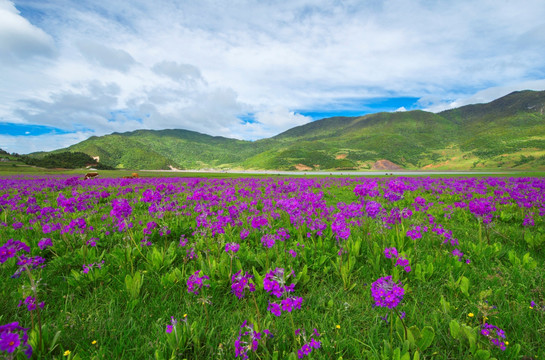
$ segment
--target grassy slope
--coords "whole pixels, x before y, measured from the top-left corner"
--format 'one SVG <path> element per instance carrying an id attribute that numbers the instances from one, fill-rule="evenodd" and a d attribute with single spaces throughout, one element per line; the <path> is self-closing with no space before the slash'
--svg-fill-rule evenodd
<path id="1" fill-rule="evenodd" d="M 177 167 L 194 169 L 207 168 L 236 168 L 293 170 L 301 166 L 322 170 L 369 169 L 377 160 L 386 159 L 407 169 L 495 169 L 499 168 L 532 169 L 545 169 L 545 92 L 524 91 L 511 94 L 487 104 L 470 105 L 436 114 L 422 111 L 372 114 L 360 117 L 336 117 L 321 120 L 293 128 L 272 138 L 251 142 L 211 136 L 185 130 L 141 130 L 92 138 L 63 150 L 81 151 L 93 156 L 100 156 L 101 161 L 109 165 L 130 168 L 164 169 L 171 165 Z"/>

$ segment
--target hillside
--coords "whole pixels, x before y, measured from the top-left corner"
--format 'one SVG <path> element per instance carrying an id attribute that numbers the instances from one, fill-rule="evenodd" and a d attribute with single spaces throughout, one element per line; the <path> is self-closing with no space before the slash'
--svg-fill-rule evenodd
<path id="1" fill-rule="evenodd" d="M 110 166 L 135 169 L 167 169 L 171 167 L 190 169 L 214 168 L 219 169 L 237 168 L 291 170 L 336 170 L 384 168 L 425 169 L 545 169 L 545 91 L 523 91 L 513 93 L 486 104 L 476 104 L 436 113 L 416 111 L 371 114 L 359 117 L 336 117 L 320 120 L 290 129 L 271 138 L 252 142 L 212 136 L 186 130 L 140 130 L 91 138 L 72 146 L 54 152 L 79 151 L 99 158 L 100 162 Z"/>

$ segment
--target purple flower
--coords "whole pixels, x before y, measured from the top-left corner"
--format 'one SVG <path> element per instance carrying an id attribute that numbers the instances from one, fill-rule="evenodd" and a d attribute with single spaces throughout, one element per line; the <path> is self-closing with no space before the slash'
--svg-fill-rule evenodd
<path id="1" fill-rule="evenodd" d="M 147 246 L 151 246 L 153 245 L 151 241 L 150 241 L 148 236 L 144 236 L 141 240 L 140 242 L 140 246 L 142 247 Z"/>
<path id="2" fill-rule="evenodd" d="M 82 265 L 84 275 L 85 274 L 86 274 L 95 267 L 99 269 L 101 269 L 102 265 L 104 264 L 104 260 L 100 261 L 102 262 L 97 262 L 89 264 L 86 264 Z"/>
<path id="3" fill-rule="evenodd" d="M 241 330 L 239 330 L 239 334 L 234 344 L 235 346 L 235 357 L 241 357 L 244 359 L 248 359 L 247 351 L 257 351 L 259 345 L 259 341 L 262 337 L 262 334 L 265 334 L 272 338 L 272 335 L 269 330 L 265 329 L 261 332 L 262 333 L 254 331 L 254 324 L 248 324 L 246 319 L 241 326 Z M 244 333 L 242 329 L 245 329 Z"/>
<path id="4" fill-rule="evenodd" d="M 301 329 L 297 329 L 296 334 L 298 336 L 302 336 L 303 338 L 303 343 L 302 347 L 298 351 L 298 358 L 301 359 L 305 356 L 310 354 L 313 350 L 314 349 L 319 349 L 321 346 L 321 342 L 316 340 L 314 337 L 319 337 L 320 336 L 315 328 L 313 331 L 314 336 L 313 337 L 312 335 L 310 339 L 308 342 L 306 336 L 305 331 Z"/>
<path id="5" fill-rule="evenodd" d="M 24 299 L 25 300 L 20 300 L 18 307 L 20 307 L 24 305 L 26 306 L 28 311 L 32 311 L 36 309 L 36 301 L 34 297 L 30 296 L 29 296 Z M 43 308 L 45 304 L 46 303 L 42 302 L 37 305 L 41 308 Z"/>
<path id="6" fill-rule="evenodd" d="M 262 216 L 251 217 L 251 227 L 258 230 L 268 225 L 268 221 L 266 217 Z"/>
<path id="7" fill-rule="evenodd" d="M 419 239 L 423 237 L 422 236 L 421 232 L 413 229 L 414 230 L 408 230 L 406 234 L 409 237 L 413 240 Z"/>
<path id="8" fill-rule="evenodd" d="M 159 226 L 158 225 L 156 222 L 152 221 L 147 223 L 145 228 L 143 229 L 143 233 L 149 235 L 151 235 L 154 229 L 155 229 Z"/>
<path id="9" fill-rule="evenodd" d="M 42 238 L 38 243 L 38 247 L 42 250 L 53 245 L 52 240 L 53 239 L 47 238 Z"/>
<path id="10" fill-rule="evenodd" d="M 26 347 L 24 352 L 28 359 L 32 356 L 32 347 L 28 343 L 28 339 L 27 328 L 20 327 L 18 322 L 13 322 L 0 326 L 0 350 L 9 353 L 13 353 L 17 348 L 21 347 Z"/>
<path id="11" fill-rule="evenodd" d="M 496 209 L 494 203 L 487 199 L 481 198 L 473 199 L 469 202 L 468 206 L 471 213 L 478 218 L 482 218 L 485 223 L 490 222 L 492 214 Z"/>
<path id="12" fill-rule="evenodd" d="M 533 215 L 532 213 L 526 215 L 523 222 L 523 226 L 534 226 L 535 224 L 534 220 Z"/>
<path id="13" fill-rule="evenodd" d="M 178 320 L 172 316 L 171 317 L 171 324 L 167 325 L 166 328 L 166 333 L 170 334 L 174 330 L 175 332 L 175 327 L 179 321 L 186 322 L 187 322 L 187 318 L 185 314 L 184 317 L 184 318 L 180 320 Z"/>
<path id="14" fill-rule="evenodd" d="M 295 258 L 297 256 L 297 252 L 295 250 L 291 249 L 288 251 L 291 256 Z"/>
<path id="15" fill-rule="evenodd" d="M 240 247 L 241 246 L 237 243 L 233 242 L 231 243 L 227 243 L 225 247 L 225 252 L 227 252 L 227 254 L 230 250 L 233 254 L 237 253 Z"/>
<path id="16" fill-rule="evenodd" d="M 247 238 L 249 234 L 249 230 L 245 229 L 242 229 L 240 233 L 240 239 L 243 240 Z"/>
<path id="17" fill-rule="evenodd" d="M 409 265 L 409 260 L 405 259 L 401 257 L 399 257 L 396 262 L 395 266 L 399 266 L 403 267 L 406 272 L 410 272 L 411 271 L 411 267 Z"/>
<path id="18" fill-rule="evenodd" d="M 498 347 L 503 351 L 507 350 L 506 349 L 505 342 L 501 339 L 505 339 L 506 336 L 504 331 L 497 326 L 486 323 L 481 325 L 481 334 L 489 339 L 492 344 Z"/>
<path id="19" fill-rule="evenodd" d="M 289 277 L 289 273 L 286 277 L 286 275 L 283 268 L 276 268 L 265 275 L 263 282 L 265 291 L 269 292 L 270 294 L 275 296 L 279 299 L 285 293 L 293 292 L 295 285 L 296 284 L 292 284 L 288 286 L 286 284 L 287 278 Z"/>
<path id="20" fill-rule="evenodd" d="M 282 311 L 289 312 L 290 312 L 295 309 L 300 309 L 303 299 L 302 297 L 289 297 L 287 298 L 282 300 L 281 303 L 282 307 Z"/>
<path id="21" fill-rule="evenodd" d="M 382 209 L 382 205 L 380 203 L 373 201 L 369 201 L 366 205 L 365 210 L 367 214 L 367 216 L 374 219 L 380 213 Z"/>
<path id="22" fill-rule="evenodd" d="M 207 284 L 204 284 L 203 281 L 209 279 L 209 277 L 205 275 L 201 276 L 199 276 L 199 274 L 201 270 L 197 270 L 191 275 L 187 281 L 188 291 L 188 293 L 192 293 L 198 295 L 199 290 L 204 286 L 208 287 L 211 285 Z"/>
<path id="23" fill-rule="evenodd" d="M 231 287 L 232 291 L 239 299 L 243 298 L 245 294 L 245 290 L 249 290 L 251 292 L 255 291 L 255 285 L 249 282 L 249 281 L 253 276 L 247 273 L 242 276 L 242 269 L 236 273 L 236 274 L 232 276 L 232 285 Z"/>
<path id="24" fill-rule="evenodd" d="M 279 304 L 272 302 L 274 303 L 269 302 L 269 304 L 267 310 L 271 312 L 274 315 L 278 317 L 281 315 L 281 308 Z"/>
<path id="25" fill-rule="evenodd" d="M 385 276 L 387 277 L 382 277 L 373 282 L 371 286 L 371 292 L 373 299 L 374 297 L 375 305 L 376 306 L 392 308 L 396 307 L 403 298 L 404 294 L 404 290 L 401 283 L 397 284 L 392 280 L 392 276 Z"/>
<path id="26" fill-rule="evenodd" d="M 45 259 L 39 256 L 31 257 L 29 258 L 24 255 L 20 255 L 17 264 L 19 267 L 16 272 L 12 275 L 12 278 L 18 278 L 25 269 L 33 270 L 39 267 L 42 268 L 44 267 L 43 263 L 45 262 Z"/>
<path id="27" fill-rule="evenodd" d="M 391 259 L 392 257 L 397 258 L 398 254 L 398 252 L 396 248 L 394 247 L 390 247 L 392 248 L 386 248 L 384 252 L 386 258 L 387 258 Z"/>
<path id="28" fill-rule="evenodd" d="M 115 217 L 118 221 L 122 221 L 127 219 L 132 213 L 132 208 L 129 203 L 127 199 L 119 198 L 121 199 L 113 199 L 112 202 L 112 209 L 110 213 L 110 216 Z"/>
<path id="29" fill-rule="evenodd" d="M 277 231 L 276 238 L 281 241 L 284 241 L 290 238 L 290 235 L 288 231 L 284 228 L 279 228 Z"/>
<path id="30" fill-rule="evenodd" d="M 262 236 L 261 241 L 264 247 L 268 248 L 272 248 L 275 244 L 275 238 L 273 235 L 269 234 L 264 234 L 266 235 Z"/>
<path id="31" fill-rule="evenodd" d="M 10 353 L 13 353 L 20 344 L 19 334 L 15 333 L 11 333 L 9 332 L 0 335 L 0 350 Z"/>
<path id="32" fill-rule="evenodd" d="M 23 242 L 17 240 L 9 239 L 4 245 L 0 246 L 0 264 L 5 262 L 7 259 L 15 257 L 19 251 L 23 251 L 29 253 L 31 248 Z"/>
<path id="33" fill-rule="evenodd" d="M 454 249 L 452 252 L 452 254 L 453 256 L 458 258 L 458 262 L 459 261 L 461 262 L 464 255 L 465 254 L 458 249 Z"/>

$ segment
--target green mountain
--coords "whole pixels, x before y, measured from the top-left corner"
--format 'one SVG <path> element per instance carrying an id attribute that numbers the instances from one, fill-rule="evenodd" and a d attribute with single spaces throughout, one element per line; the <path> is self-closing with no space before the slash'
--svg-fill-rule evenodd
<path id="1" fill-rule="evenodd" d="M 545 91 L 522 91 L 512 93 L 489 103 L 470 105 L 437 113 L 414 111 L 371 114 L 359 117 L 336 117 L 319 120 L 293 128 L 271 138 L 251 142 L 207 135 L 185 130 L 140 130 L 90 138 L 82 142 L 54 152 L 82 152 L 99 159 L 99 163 L 120 168 L 137 169 L 167 169 L 171 167 L 187 169 L 213 168 L 218 169 L 336 170 L 369 169 L 492 169 L 505 168 L 528 169 L 545 169 Z"/>

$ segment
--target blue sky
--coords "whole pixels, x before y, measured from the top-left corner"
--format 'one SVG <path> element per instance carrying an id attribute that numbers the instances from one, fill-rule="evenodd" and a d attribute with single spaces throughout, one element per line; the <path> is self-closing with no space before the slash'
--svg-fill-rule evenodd
<path id="1" fill-rule="evenodd" d="M 216 1 L 135 0 L 127 1 L 95 0 L 0 0 L 0 149 L 21 153 L 62 148 L 92 136 L 141 129 L 183 128 L 209 134 L 252 140 L 275 135 L 292 127 L 330 116 L 353 116 L 382 111 L 426 110 L 435 112 L 472 103 L 487 102 L 516 90 L 545 90 L 545 3 L 541 0 L 439 0 L 435 1 L 397 0 L 290 0 L 269 2 L 256 0 Z"/>

